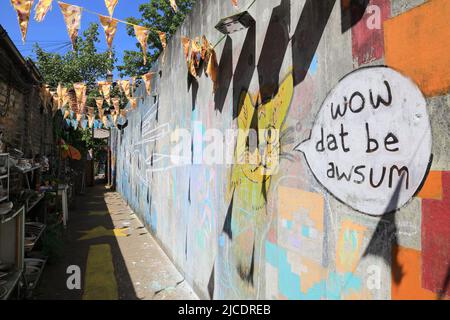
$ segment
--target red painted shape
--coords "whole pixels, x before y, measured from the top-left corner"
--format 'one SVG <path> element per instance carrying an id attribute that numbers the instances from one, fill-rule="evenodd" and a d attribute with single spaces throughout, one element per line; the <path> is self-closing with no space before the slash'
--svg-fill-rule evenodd
<path id="1" fill-rule="evenodd" d="M 391 9 L 389 0 L 371 0 L 362 19 L 352 28 L 352 48 L 353 58 L 357 64 L 359 66 L 382 58 L 384 54 L 384 42 L 383 25 L 385 20 L 389 18 Z M 380 27 L 379 29 L 371 29 L 373 17 L 379 13 Z"/>
<path id="2" fill-rule="evenodd" d="M 443 200 L 422 200 L 422 286 L 427 289 L 437 293 L 441 293 L 446 286 L 445 294 L 450 297 L 450 216 L 450 170 L 442 173 Z"/>

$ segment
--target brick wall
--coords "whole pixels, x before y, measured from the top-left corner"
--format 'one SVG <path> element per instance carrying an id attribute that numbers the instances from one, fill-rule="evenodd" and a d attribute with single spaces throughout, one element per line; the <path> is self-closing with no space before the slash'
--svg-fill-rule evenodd
<path id="1" fill-rule="evenodd" d="M 0 129 L 3 133 L 3 141 L 6 145 L 8 149 L 16 148 L 24 152 L 24 157 L 28 158 L 32 158 L 39 154 L 48 155 L 54 145 L 52 125 L 51 99 L 48 97 L 45 103 L 41 93 L 41 80 L 29 63 L 19 56 L 2 40 L 0 47 Z M 20 190 L 23 182 L 20 174 L 12 172 L 10 179 L 10 193 L 14 193 Z"/>

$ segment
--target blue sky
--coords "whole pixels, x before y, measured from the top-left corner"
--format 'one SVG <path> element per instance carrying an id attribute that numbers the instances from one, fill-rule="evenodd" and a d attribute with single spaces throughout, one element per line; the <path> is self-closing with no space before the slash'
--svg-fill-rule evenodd
<path id="1" fill-rule="evenodd" d="M 71 46 L 62 47 L 70 42 L 62 14 L 56 0 L 53 1 L 52 10 L 48 12 L 44 21 L 40 24 L 34 20 L 34 8 L 33 8 L 29 25 L 26 44 L 24 46 L 22 41 L 16 13 L 9 1 L 1 0 L 0 11 L 0 23 L 8 33 L 11 38 L 25 57 L 32 56 L 32 48 L 34 43 L 37 42 L 47 51 L 62 53 L 71 50 Z M 119 23 L 117 33 L 113 45 L 115 48 L 120 65 L 124 50 L 137 50 L 136 43 L 136 39 L 127 35 L 125 24 Z M 119 0 L 118 4 L 115 10 L 114 17 L 123 20 L 131 16 L 141 17 L 138 9 L 140 4 L 150 2 L 150 0 Z M 81 6 L 87 9 L 101 14 L 108 15 L 104 0 L 63 0 L 67 3 Z M 87 12 L 83 12 L 80 34 L 88 27 L 91 22 L 99 22 L 97 16 Z M 100 51 L 106 51 L 107 49 L 103 28 L 99 27 L 101 43 L 97 46 Z M 38 1 L 34 0 L 34 7 Z"/>

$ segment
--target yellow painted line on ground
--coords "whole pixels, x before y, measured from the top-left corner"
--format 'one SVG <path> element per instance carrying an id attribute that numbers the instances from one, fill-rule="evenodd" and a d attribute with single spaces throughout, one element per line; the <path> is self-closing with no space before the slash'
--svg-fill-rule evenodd
<path id="1" fill-rule="evenodd" d="M 84 240 L 90 240 L 96 238 L 107 236 L 124 237 L 128 236 L 127 232 L 126 234 L 125 232 L 129 229 L 127 228 L 115 229 L 107 229 L 102 226 L 100 226 L 87 231 L 83 231 L 81 232 L 85 234 L 77 240 L 79 241 Z"/>
<path id="2" fill-rule="evenodd" d="M 111 248 L 109 244 L 103 244 L 99 245 L 94 245 L 90 246 L 88 255 L 83 297 L 83 300 L 118 300 L 118 294 L 117 284 L 115 276 Z"/>
<path id="3" fill-rule="evenodd" d="M 109 214 L 109 212 L 107 211 L 89 211 L 88 214 L 88 216 L 105 216 Z"/>

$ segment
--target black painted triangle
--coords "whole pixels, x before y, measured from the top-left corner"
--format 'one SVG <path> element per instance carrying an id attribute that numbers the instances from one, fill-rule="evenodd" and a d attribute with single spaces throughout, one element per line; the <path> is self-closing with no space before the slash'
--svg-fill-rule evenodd
<path id="1" fill-rule="evenodd" d="M 254 269 L 255 249 L 255 244 L 253 244 L 252 254 L 250 266 L 248 269 L 241 264 L 240 263 L 237 267 L 237 271 L 241 279 L 249 284 L 253 287 L 254 285 Z"/>
<path id="2" fill-rule="evenodd" d="M 231 241 L 233 238 L 231 224 L 232 220 L 232 216 L 234 197 L 234 192 L 233 190 L 233 195 L 228 208 L 227 213 L 224 224 L 223 231 L 229 238 Z"/>
<path id="3" fill-rule="evenodd" d="M 210 296 L 210 298 L 212 301 L 214 297 L 215 283 L 215 269 L 213 265 L 213 268 L 211 272 L 208 284 L 208 292 Z"/>

